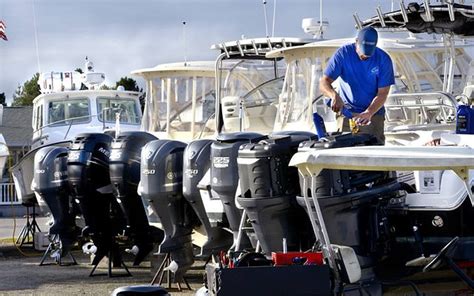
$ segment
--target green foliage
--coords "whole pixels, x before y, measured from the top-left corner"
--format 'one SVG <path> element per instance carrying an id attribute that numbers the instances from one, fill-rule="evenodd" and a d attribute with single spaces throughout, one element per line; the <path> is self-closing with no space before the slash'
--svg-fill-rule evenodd
<path id="1" fill-rule="evenodd" d="M 0 93 L 0 104 L 4 106 L 8 105 L 6 103 L 6 98 L 5 93 Z"/>
<path id="2" fill-rule="evenodd" d="M 40 86 L 38 85 L 39 73 L 36 73 L 31 79 L 27 81 L 21 86 L 19 85 L 13 96 L 12 106 L 25 106 L 32 105 L 33 100 L 36 96 L 40 95 Z"/>
<path id="3" fill-rule="evenodd" d="M 142 91 L 138 86 L 135 80 L 131 78 L 129 78 L 125 76 L 125 77 L 120 78 L 120 80 L 116 82 L 116 84 L 115 88 L 116 88 L 121 85 L 122 86 L 128 91 Z"/>
<path id="4" fill-rule="evenodd" d="M 98 89 L 103 90 L 110 90 L 114 88 L 108 86 L 104 84 L 105 85 L 100 86 L 100 88 Z"/>

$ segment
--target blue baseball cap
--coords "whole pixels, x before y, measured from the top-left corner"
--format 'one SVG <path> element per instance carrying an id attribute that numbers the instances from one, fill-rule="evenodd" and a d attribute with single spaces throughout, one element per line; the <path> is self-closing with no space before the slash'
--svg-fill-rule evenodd
<path id="1" fill-rule="evenodd" d="M 370 27 L 365 27 L 359 31 L 357 37 L 358 43 L 360 50 L 364 55 L 369 56 L 373 55 L 375 51 L 378 39 L 378 34 L 376 30 L 374 28 Z"/>

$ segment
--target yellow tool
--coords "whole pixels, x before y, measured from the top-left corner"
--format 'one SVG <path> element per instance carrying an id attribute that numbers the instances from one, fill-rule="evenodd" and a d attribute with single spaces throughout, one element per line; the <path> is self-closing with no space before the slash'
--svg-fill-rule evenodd
<path id="1" fill-rule="evenodd" d="M 353 118 L 350 118 L 349 121 L 349 126 L 352 134 L 355 134 L 359 132 L 359 127 L 356 122 Z"/>

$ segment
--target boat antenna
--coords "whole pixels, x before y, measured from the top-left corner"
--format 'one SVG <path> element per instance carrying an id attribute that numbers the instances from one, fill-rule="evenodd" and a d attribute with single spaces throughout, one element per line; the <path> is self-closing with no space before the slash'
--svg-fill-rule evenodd
<path id="1" fill-rule="evenodd" d="M 38 38 L 37 29 L 36 17 L 35 4 L 35 0 L 32 0 L 33 16 L 34 33 L 35 41 L 36 55 L 37 61 L 38 73 L 41 73 L 40 61 L 39 52 Z"/>
<path id="2" fill-rule="evenodd" d="M 184 59 L 184 66 L 187 66 L 187 59 L 186 42 L 186 21 L 182 21 L 183 28 L 182 33 L 183 31 L 183 43 Z"/>
<path id="3" fill-rule="evenodd" d="M 267 1 L 265 0 L 263 0 L 264 15 L 265 25 L 265 30 L 267 39 L 269 37 L 268 28 L 267 12 L 266 7 Z"/>
<path id="4" fill-rule="evenodd" d="M 273 10 L 272 25 L 272 37 L 274 37 L 275 29 L 276 12 L 277 0 L 274 0 Z"/>
<path id="5" fill-rule="evenodd" d="M 320 37 L 322 40 L 323 36 L 323 0 L 320 0 L 319 3 L 319 16 L 320 20 L 319 18 L 320 32 Z"/>

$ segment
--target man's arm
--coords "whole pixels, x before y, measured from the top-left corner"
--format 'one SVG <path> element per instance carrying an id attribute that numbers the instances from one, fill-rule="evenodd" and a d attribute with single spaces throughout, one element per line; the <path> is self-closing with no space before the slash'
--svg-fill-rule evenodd
<path id="1" fill-rule="evenodd" d="M 379 88 L 377 94 L 377 95 L 372 101 L 368 108 L 363 112 L 358 115 L 354 116 L 354 118 L 357 124 L 362 125 L 366 125 L 370 123 L 372 117 L 376 112 L 382 108 L 386 101 L 389 93 L 390 87 L 391 86 L 386 86 L 388 87 Z"/>
<path id="2" fill-rule="evenodd" d="M 344 105 L 342 99 L 332 86 L 332 84 L 334 80 L 330 77 L 326 75 L 322 75 L 324 76 L 320 79 L 319 88 L 320 92 L 325 96 L 329 98 L 331 98 L 331 109 L 336 113 L 341 111 Z"/>

